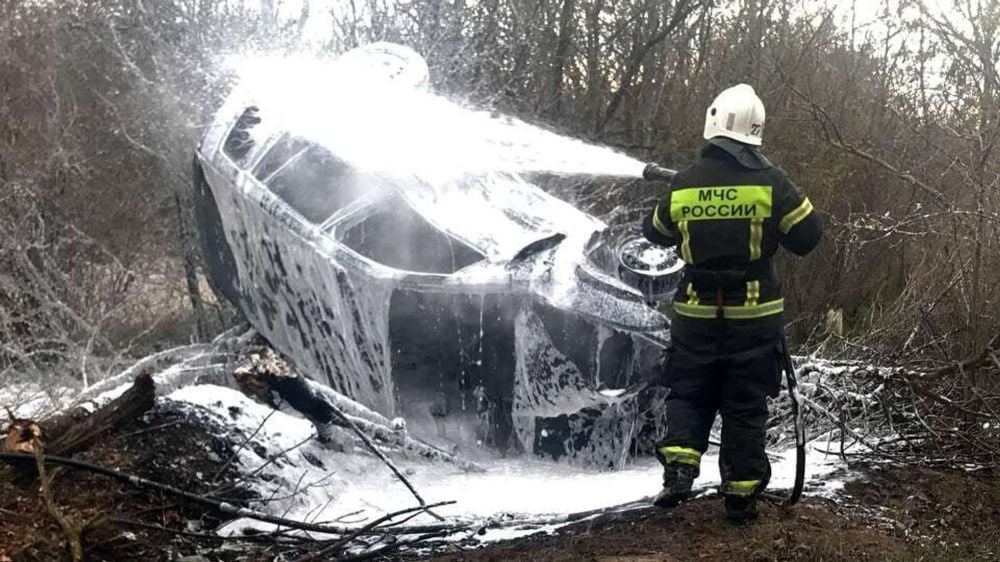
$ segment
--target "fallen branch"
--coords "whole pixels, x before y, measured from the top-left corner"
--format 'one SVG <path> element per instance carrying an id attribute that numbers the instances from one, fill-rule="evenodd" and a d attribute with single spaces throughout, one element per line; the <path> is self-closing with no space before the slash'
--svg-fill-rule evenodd
<path id="1" fill-rule="evenodd" d="M 34 453 L 38 445 L 43 444 L 45 449 L 57 455 L 68 456 L 86 450 L 117 429 L 128 426 L 152 408 L 155 394 L 155 386 L 149 374 L 141 374 L 123 394 L 105 406 L 92 413 L 83 408 L 76 408 L 41 421 L 14 419 L 7 430 L 3 448 L 5 452 Z M 32 478 L 36 475 L 35 468 L 30 462 L 13 465 L 22 478 Z"/>
<path id="2" fill-rule="evenodd" d="M 55 504 L 51 491 L 51 481 L 45 470 L 45 458 L 41 441 L 35 438 L 33 445 L 36 466 L 40 482 L 41 493 L 46 510 L 54 520 L 58 523 L 66 537 L 73 562 L 83 562 L 83 552 L 81 534 L 84 526 L 72 522 L 65 516 L 61 514 Z"/>
<path id="3" fill-rule="evenodd" d="M 83 390 L 73 401 L 72 406 L 78 406 L 88 400 L 96 397 L 105 392 L 113 390 L 125 384 L 139 373 L 150 371 L 155 367 L 163 363 L 183 361 L 203 354 L 210 349 L 210 344 L 194 344 L 170 349 L 159 352 L 141 359 L 117 375 L 110 377 Z"/>
<path id="4" fill-rule="evenodd" d="M 956 361 L 929 373 L 915 373 L 912 378 L 919 381 L 924 382 L 936 381 L 963 371 L 974 370 L 983 367 L 991 362 L 991 356 L 998 350 L 988 347 L 979 354 L 961 361 Z"/>
<path id="5" fill-rule="evenodd" d="M 136 377 L 133 385 L 120 396 L 95 412 L 89 414 L 81 408 L 40 422 L 46 449 L 57 455 L 68 456 L 87 449 L 114 430 L 125 426 L 138 419 L 153 407 L 155 395 L 155 385 L 151 376 L 146 372 Z"/>
<path id="6" fill-rule="evenodd" d="M 341 562 L 359 562 L 381 557 L 385 555 L 430 539 L 447 536 L 452 533 L 444 531 L 436 531 L 427 533 L 410 540 L 396 542 L 365 552 L 355 555 L 342 557 L 338 559 Z"/>
<path id="7" fill-rule="evenodd" d="M 278 533 L 268 533 L 241 535 L 222 535 L 210 533 L 201 533 L 172 528 L 123 517 L 117 516 L 109 519 L 110 522 L 119 525 L 127 525 L 174 535 L 204 540 L 223 542 L 229 541 L 254 543 L 267 542 L 274 542 L 280 540 Z M 294 537 L 283 537 L 287 540 L 291 539 L 298 543 L 309 539 Z"/>
<path id="8" fill-rule="evenodd" d="M 395 429 L 350 415 L 339 407 L 347 399 L 343 397 L 337 402 L 329 399 L 330 391 L 320 384 L 294 373 L 289 366 L 269 349 L 265 349 L 258 353 L 251 354 L 250 364 L 242 366 L 232 373 L 241 390 L 246 394 L 275 407 L 279 398 L 283 402 L 300 413 L 316 427 L 320 440 L 326 442 L 334 440 L 330 427 L 339 427 L 351 430 L 382 460 L 386 460 L 372 441 L 377 441 L 387 446 L 398 447 L 404 451 L 426 459 L 451 463 L 471 472 L 485 472 L 479 466 L 409 437 L 403 428 Z"/>
<path id="9" fill-rule="evenodd" d="M 368 448 L 375 456 L 381 460 L 408 489 L 421 506 L 427 506 L 425 501 L 409 481 L 396 466 L 368 437 L 364 432 L 362 432 L 354 422 L 348 418 L 334 406 L 330 405 L 330 407 L 337 418 L 348 426 Z M 429 509 L 426 512 L 442 522 L 443 518 L 439 516 Z"/>
<path id="10" fill-rule="evenodd" d="M 139 360 L 120 373 L 82 390 L 69 407 L 81 407 L 88 402 L 96 402 L 103 394 L 113 391 L 125 384 L 139 373 L 146 372 L 153 374 L 158 395 L 166 395 L 201 378 L 213 376 L 223 377 L 228 374 L 223 367 L 241 349 L 250 344 L 257 336 L 256 330 L 237 327 L 222 333 L 210 343 L 200 343 L 177 347 L 159 352 Z M 245 330 L 237 335 L 239 329 Z"/>
<path id="11" fill-rule="evenodd" d="M 353 532 L 307 556 L 300 558 L 298 562 L 304 562 L 316 560 L 326 560 L 332 555 L 340 553 L 350 542 L 361 535 L 369 532 L 383 524 L 388 522 L 400 516 L 422 511 L 430 513 L 429 508 L 434 506 L 423 506 L 424 510 L 411 508 L 387 514 L 369 523 Z M 434 534 L 442 532 L 438 531 Z"/>
<path id="12" fill-rule="evenodd" d="M 407 488 L 421 506 L 426 506 L 426 502 L 412 484 L 398 468 L 372 441 L 366 433 L 362 431 L 356 423 L 331 402 L 323 399 L 303 378 L 292 372 L 289 366 L 268 348 L 263 355 L 255 354 L 251 355 L 251 364 L 237 370 L 234 374 L 242 388 L 253 388 L 258 395 L 261 389 L 266 389 L 268 400 L 273 392 L 313 422 L 319 432 L 321 441 L 330 439 L 328 429 L 332 424 L 350 429 L 375 456 L 380 459 Z M 427 509 L 429 514 L 442 522 L 441 517 Z"/>

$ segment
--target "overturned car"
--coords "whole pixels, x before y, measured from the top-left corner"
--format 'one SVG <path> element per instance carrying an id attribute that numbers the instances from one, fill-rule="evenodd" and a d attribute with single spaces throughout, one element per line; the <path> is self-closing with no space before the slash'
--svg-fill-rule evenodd
<path id="1" fill-rule="evenodd" d="M 387 416 L 405 418 L 410 432 L 435 445 L 473 455 L 527 453 L 605 467 L 621 466 L 640 433 L 652 429 L 636 390 L 654 372 L 660 350 L 668 341 L 666 319 L 650 305 L 646 294 L 619 279 L 615 242 L 608 239 L 606 224 L 538 188 L 527 175 L 502 171 L 439 178 L 378 169 L 352 157 L 347 145 L 328 142 L 338 125 L 332 122 L 321 136 L 291 120 L 250 86 L 233 91 L 197 148 L 193 186 L 200 237 L 209 279 L 275 347 L 291 359 L 302 373 Z M 344 88 L 425 88 L 427 72 L 425 62 L 406 48 L 379 43 L 347 54 L 333 72 L 367 72 L 365 79 L 344 80 Z M 668 289 L 681 265 L 679 261 L 659 278 L 660 290 Z"/>

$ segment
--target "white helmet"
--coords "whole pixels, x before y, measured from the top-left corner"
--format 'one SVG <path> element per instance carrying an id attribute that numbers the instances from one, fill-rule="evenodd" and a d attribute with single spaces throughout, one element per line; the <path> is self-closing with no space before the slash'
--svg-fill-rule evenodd
<path id="1" fill-rule="evenodd" d="M 751 86 L 747 84 L 739 84 L 725 90 L 718 95 L 707 110 L 704 131 L 705 140 L 720 136 L 725 137 L 748 144 L 758 146 L 762 144 L 762 137 L 765 118 L 765 112 L 764 105 Z"/>

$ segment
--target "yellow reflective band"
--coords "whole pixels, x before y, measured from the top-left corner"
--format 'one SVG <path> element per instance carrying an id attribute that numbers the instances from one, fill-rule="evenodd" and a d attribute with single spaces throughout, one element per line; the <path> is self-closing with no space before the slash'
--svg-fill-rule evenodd
<path id="1" fill-rule="evenodd" d="M 777 300 L 751 306 L 723 306 L 723 317 L 729 319 L 754 319 L 774 315 L 783 312 L 783 308 L 784 302 L 782 298 Z"/>
<path id="2" fill-rule="evenodd" d="M 745 307 L 753 307 L 758 306 L 760 294 L 760 281 L 747 281 Z"/>
<path id="3" fill-rule="evenodd" d="M 723 318 L 735 320 L 755 319 L 774 315 L 783 312 L 783 298 L 751 306 L 723 306 Z M 717 317 L 717 308 L 714 306 L 676 302 L 674 306 L 675 310 L 679 315 L 691 318 L 710 319 Z"/>
<path id="4" fill-rule="evenodd" d="M 763 233 L 763 218 L 756 218 L 751 220 L 750 227 L 750 260 L 752 261 L 760 259 L 762 251 L 761 249 Z"/>
<path id="5" fill-rule="evenodd" d="M 813 207 L 808 198 L 805 198 L 799 206 L 782 217 L 780 222 L 779 229 L 782 234 L 788 234 L 793 227 L 803 220 L 813 211 Z"/>
<path id="6" fill-rule="evenodd" d="M 689 264 L 693 264 L 694 262 L 691 250 L 691 244 L 690 246 L 691 238 L 687 221 L 682 221 L 676 224 L 682 235 L 681 250 L 681 256 L 683 261 Z"/>
<path id="7" fill-rule="evenodd" d="M 657 452 L 666 464 L 677 463 L 692 465 L 698 467 L 700 464 L 701 453 L 697 450 L 685 447 L 673 446 L 665 446 L 657 449 Z"/>
<path id="8" fill-rule="evenodd" d="M 748 497 L 755 493 L 762 482 L 762 480 L 748 480 L 746 481 L 731 481 L 723 482 L 722 490 L 725 495 Z"/>
<path id="9" fill-rule="evenodd" d="M 693 283 L 688 283 L 686 292 L 688 297 L 687 304 L 698 305 L 699 303 L 699 298 L 697 292 L 693 287 Z"/>
<path id="10" fill-rule="evenodd" d="M 674 307 L 675 311 L 680 315 L 690 318 L 705 319 L 712 319 L 717 318 L 716 307 L 703 305 L 675 302 Z"/>
<path id="11" fill-rule="evenodd" d="M 671 218 L 674 222 L 698 220 L 738 220 L 770 218 L 772 213 L 772 187 L 769 185 L 706 187 L 682 188 L 671 193 Z"/>
<path id="12" fill-rule="evenodd" d="M 652 223 L 655 230 L 666 236 L 673 237 L 675 233 L 669 229 L 664 225 L 660 219 L 659 214 L 659 205 L 653 211 Z"/>

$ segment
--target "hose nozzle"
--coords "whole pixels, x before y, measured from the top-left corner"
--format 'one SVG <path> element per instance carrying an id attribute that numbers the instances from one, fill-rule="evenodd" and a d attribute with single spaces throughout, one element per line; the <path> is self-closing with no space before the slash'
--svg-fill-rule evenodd
<path id="1" fill-rule="evenodd" d="M 674 170 L 668 169 L 660 166 L 655 163 L 648 163 L 643 170 L 642 176 L 645 181 L 669 181 L 678 173 Z"/>

